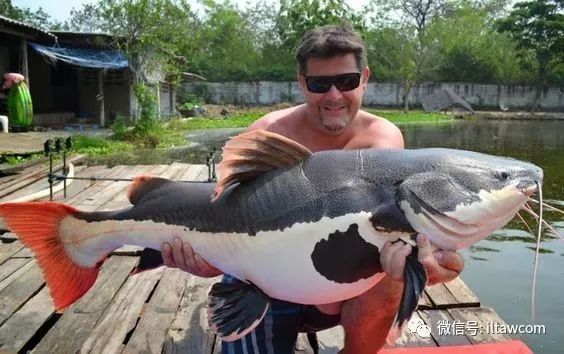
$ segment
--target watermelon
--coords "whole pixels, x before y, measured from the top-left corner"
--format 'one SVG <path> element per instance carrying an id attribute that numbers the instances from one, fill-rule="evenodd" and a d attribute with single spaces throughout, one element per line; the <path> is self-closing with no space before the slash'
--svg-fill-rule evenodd
<path id="1" fill-rule="evenodd" d="M 31 127 L 33 123 L 33 109 L 31 97 L 29 89 L 25 81 L 21 81 L 10 88 L 7 99 L 9 121 L 11 125 L 23 127 Z"/>

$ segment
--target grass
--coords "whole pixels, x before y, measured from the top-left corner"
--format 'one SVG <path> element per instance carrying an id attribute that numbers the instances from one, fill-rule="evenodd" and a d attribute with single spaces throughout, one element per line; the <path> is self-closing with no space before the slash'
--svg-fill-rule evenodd
<path id="1" fill-rule="evenodd" d="M 79 135 L 74 135 L 74 152 L 87 154 L 92 157 L 130 151 L 140 148 L 166 148 L 187 145 L 186 135 L 189 130 L 198 129 L 231 128 L 245 128 L 269 112 L 283 107 L 272 106 L 274 107 L 255 107 L 251 108 L 229 107 L 233 113 L 227 117 L 220 116 L 219 111 L 209 113 L 214 117 L 182 119 L 175 119 L 155 126 L 141 133 L 137 133 L 130 127 L 123 125 L 115 135 L 122 139 L 107 137 Z M 397 124 L 450 122 L 453 118 L 451 116 L 438 113 L 427 113 L 420 111 L 411 111 L 407 113 L 391 110 L 387 111 L 368 109 L 370 113 L 383 117 Z M 27 161 L 31 158 L 39 158 L 40 156 L 26 156 L 4 157 L 4 163 L 11 164 L 17 164 Z"/>
<path id="2" fill-rule="evenodd" d="M 202 129 L 225 128 L 236 128 L 247 127 L 260 118 L 269 112 L 265 110 L 264 112 L 256 111 L 245 113 L 240 113 L 228 118 L 194 118 L 184 121 L 175 121 L 170 125 L 176 129 Z M 454 119 L 450 116 L 439 113 L 427 113 L 420 111 L 411 111 L 407 113 L 400 111 L 384 111 L 368 109 L 368 112 L 387 119 L 394 123 L 425 123 L 448 122 Z"/>

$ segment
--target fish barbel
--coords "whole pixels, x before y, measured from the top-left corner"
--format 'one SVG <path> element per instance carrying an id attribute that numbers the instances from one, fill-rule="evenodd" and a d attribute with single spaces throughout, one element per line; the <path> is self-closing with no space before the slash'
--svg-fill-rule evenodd
<path id="1" fill-rule="evenodd" d="M 313 153 L 299 144 L 276 134 L 263 131 L 251 131 L 227 141 L 219 168 L 221 178 L 218 183 L 187 184 L 156 177 L 136 177 L 128 193 L 132 206 L 120 211 L 84 212 L 65 204 L 50 202 L 0 204 L 0 219 L 35 253 L 58 311 L 66 308 L 87 292 L 96 280 L 102 262 L 114 250 L 126 244 L 160 250 L 162 244 L 178 237 L 191 244 L 195 252 L 216 268 L 241 280 L 240 284 L 215 284 L 210 291 L 209 322 L 224 340 L 235 340 L 247 334 L 262 320 L 272 298 L 303 304 L 317 305 L 337 302 L 357 296 L 374 286 L 384 275 L 378 254 L 386 242 L 400 240 L 412 244 L 417 233 L 426 234 L 436 248 L 456 250 L 478 242 L 510 221 L 542 183 L 543 171 L 531 163 L 467 151 L 435 148 L 411 150 L 380 149 L 338 150 Z M 405 285 L 396 324 L 403 324 L 415 309 L 426 282 L 425 270 L 413 253 L 406 261 L 404 276 Z M 148 269 L 155 253 L 148 252 L 140 258 L 139 270 Z"/>

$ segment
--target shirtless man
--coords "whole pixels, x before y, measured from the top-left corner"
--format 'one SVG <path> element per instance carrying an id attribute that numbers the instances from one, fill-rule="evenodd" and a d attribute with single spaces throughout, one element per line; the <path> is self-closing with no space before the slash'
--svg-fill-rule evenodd
<path id="1" fill-rule="evenodd" d="M 385 148 L 404 148 L 403 136 L 398 128 L 388 121 L 360 109 L 361 103 L 370 75 L 363 42 L 353 30 L 347 27 L 326 26 L 312 30 L 305 34 L 297 50 L 298 80 L 305 97 L 305 103 L 299 106 L 270 113 L 260 119 L 250 126 L 248 130 L 263 129 L 280 134 L 300 143 L 314 152 L 332 149 Z M 345 345 L 341 353 L 375 353 L 383 346 L 398 308 L 403 288 L 402 279 L 406 256 L 411 252 L 411 245 L 388 244 L 382 249 L 380 260 L 383 268 L 388 275 L 365 294 L 341 303 L 321 306 L 305 306 L 274 300 L 264 321 L 255 330 L 239 341 L 222 344 L 222 353 L 292 353 L 298 332 L 322 330 L 340 324 L 345 328 Z M 420 235 L 417 241 L 419 248 L 419 259 L 427 271 L 430 284 L 452 280 L 463 270 L 463 259 L 458 253 L 443 251 L 432 252 L 428 239 Z M 222 274 L 192 251 L 191 247 L 177 239 L 171 244 L 164 244 L 162 251 L 166 266 L 179 268 L 196 275 L 210 277 Z M 223 281 L 238 281 L 226 276 Z"/>

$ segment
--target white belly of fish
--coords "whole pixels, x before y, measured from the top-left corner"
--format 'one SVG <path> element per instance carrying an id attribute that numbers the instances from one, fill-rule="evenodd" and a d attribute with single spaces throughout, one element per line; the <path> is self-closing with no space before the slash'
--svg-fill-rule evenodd
<path id="1" fill-rule="evenodd" d="M 146 221 L 108 221 L 92 222 L 78 229 L 88 230 L 89 236 L 84 234 L 79 250 L 74 242 L 67 245 L 68 252 L 81 259 L 79 262 L 87 267 L 97 263 L 95 252 L 83 252 L 87 250 L 114 249 L 126 244 L 136 245 L 160 249 L 163 242 L 170 242 L 177 236 L 190 243 L 194 251 L 220 270 L 241 280 L 251 282 L 260 288 L 270 297 L 302 304 L 322 304 L 340 301 L 354 297 L 368 290 L 384 276 L 382 272 L 353 283 L 338 283 L 327 279 L 315 269 L 311 255 L 316 244 L 336 231 L 345 232 L 351 224 L 357 224 L 360 236 L 367 242 L 371 243 L 381 249 L 385 242 L 392 239 L 377 233 L 369 220 L 371 213 L 362 212 L 332 218 L 324 217 L 320 221 L 309 223 L 297 223 L 283 230 L 257 232 L 255 236 L 232 233 L 208 233 L 188 230 L 184 227 Z M 63 221 L 62 230 L 77 229 L 76 223 L 86 223 L 73 218 Z M 84 254 L 92 254 L 92 259 L 85 259 Z"/>

